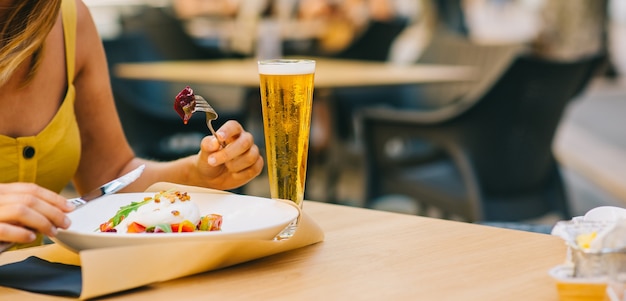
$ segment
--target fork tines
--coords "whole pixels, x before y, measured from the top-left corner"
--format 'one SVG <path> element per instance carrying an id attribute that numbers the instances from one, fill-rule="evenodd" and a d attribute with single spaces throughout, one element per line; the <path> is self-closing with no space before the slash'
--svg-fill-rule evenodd
<path id="1" fill-rule="evenodd" d="M 195 95 L 196 104 L 195 109 L 199 111 L 213 110 L 209 103 L 201 96 Z"/>

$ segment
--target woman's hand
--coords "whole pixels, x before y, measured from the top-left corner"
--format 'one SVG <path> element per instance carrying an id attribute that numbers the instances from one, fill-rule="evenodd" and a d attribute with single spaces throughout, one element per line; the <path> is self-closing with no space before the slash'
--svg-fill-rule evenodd
<path id="1" fill-rule="evenodd" d="M 58 228 L 66 229 L 70 226 L 70 222 L 65 213 L 72 211 L 74 207 L 63 197 L 51 191 L 34 184 L 28 183 L 10 183 L 6 184 L 0 184 L 0 241 L 20 243 L 26 243 L 33 242 L 36 238 L 36 233 L 39 232 L 51 237 L 55 236 Z"/>
<path id="2" fill-rule="evenodd" d="M 200 181 L 199 185 L 224 190 L 236 188 L 245 184 L 260 174 L 264 164 L 257 145 L 254 144 L 254 140 L 252 135 L 244 130 L 240 123 L 230 120 L 225 123 L 216 133 L 222 141 L 226 142 L 227 146 L 222 150 L 216 138 L 212 136 L 208 136 L 203 139 L 201 143 L 201 150 L 197 160 L 195 172 L 191 172 L 191 177 L 199 177 L 196 179 L 191 179 L 192 182 Z"/>

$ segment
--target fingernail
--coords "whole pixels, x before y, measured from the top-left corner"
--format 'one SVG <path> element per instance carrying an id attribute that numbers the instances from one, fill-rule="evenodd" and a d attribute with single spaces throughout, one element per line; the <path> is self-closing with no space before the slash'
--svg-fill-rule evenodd
<path id="1" fill-rule="evenodd" d="M 77 207 L 74 204 L 74 203 L 68 201 L 67 203 L 66 201 L 66 208 L 70 210 L 73 210 Z"/>
<path id="2" fill-rule="evenodd" d="M 208 159 L 208 163 L 213 166 L 215 166 L 217 162 L 218 161 L 214 158 L 216 157 L 210 156 Z"/>
<path id="3" fill-rule="evenodd" d="M 71 224 L 71 220 L 67 217 L 64 218 L 63 227 L 65 228 L 69 227 Z"/>
<path id="4" fill-rule="evenodd" d="M 51 236 L 56 236 L 57 232 L 57 228 L 56 227 L 52 227 L 50 233 Z"/>
<path id="5" fill-rule="evenodd" d="M 30 233 L 29 236 L 29 242 L 32 242 L 36 240 L 37 239 L 37 235 L 33 233 Z"/>

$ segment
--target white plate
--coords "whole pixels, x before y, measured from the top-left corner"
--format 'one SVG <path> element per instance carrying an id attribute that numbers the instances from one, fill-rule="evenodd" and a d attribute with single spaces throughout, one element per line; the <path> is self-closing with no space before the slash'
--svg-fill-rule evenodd
<path id="1" fill-rule="evenodd" d="M 88 249 L 168 242 L 235 239 L 271 239 L 275 236 L 291 222 L 298 217 L 298 210 L 292 205 L 275 200 L 265 198 L 232 194 L 189 193 L 191 200 L 198 204 L 202 215 L 213 213 L 223 215 L 222 231 L 179 233 L 106 233 L 96 232 L 100 224 L 110 219 L 120 208 L 133 202 L 141 201 L 146 197 L 152 197 L 156 193 L 120 193 L 102 197 L 67 215 L 72 221 L 71 227 L 65 230 L 60 229 L 54 241 L 74 251 L 79 251 Z"/>

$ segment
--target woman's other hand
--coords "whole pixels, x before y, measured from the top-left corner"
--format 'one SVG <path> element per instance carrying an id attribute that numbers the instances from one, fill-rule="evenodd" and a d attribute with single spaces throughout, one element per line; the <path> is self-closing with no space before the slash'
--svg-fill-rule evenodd
<path id="1" fill-rule="evenodd" d="M 0 241 L 20 243 L 29 243 L 34 241 L 38 232 L 51 237 L 55 236 L 58 228 L 67 229 L 70 225 L 70 221 L 66 214 L 74 209 L 73 205 L 67 203 L 67 199 L 51 191 L 34 184 L 28 183 L 9 183 L 7 184 L 0 184 Z"/>

